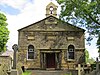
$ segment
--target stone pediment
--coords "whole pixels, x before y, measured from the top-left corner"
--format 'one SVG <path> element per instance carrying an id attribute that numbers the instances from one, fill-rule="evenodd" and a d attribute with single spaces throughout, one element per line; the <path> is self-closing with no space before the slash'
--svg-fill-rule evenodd
<path id="1" fill-rule="evenodd" d="M 86 31 L 84 29 L 77 27 L 66 22 L 64 22 L 53 16 L 51 16 L 44 18 L 44 19 L 32 24 L 18 30 L 19 31 Z"/>

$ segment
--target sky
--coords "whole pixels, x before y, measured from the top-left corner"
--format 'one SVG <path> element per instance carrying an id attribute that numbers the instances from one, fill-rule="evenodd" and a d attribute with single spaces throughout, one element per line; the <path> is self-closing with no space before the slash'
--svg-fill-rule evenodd
<path id="1" fill-rule="evenodd" d="M 14 44 L 18 44 L 18 32 L 17 30 L 22 28 L 26 26 L 36 22 L 40 20 L 41 20 L 46 17 L 45 15 L 46 11 L 45 8 L 46 10 L 46 5 L 50 3 L 51 1 L 55 4 L 58 5 L 58 9 L 57 13 L 59 17 L 60 11 L 60 7 L 56 1 L 54 0 L 0 0 L 0 12 L 4 13 L 5 14 L 7 18 L 8 28 L 10 32 L 9 36 L 10 40 L 9 38 L 7 45 L 9 50 L 12 50 L 12 45 Z M 95 58 L 98 56 L 98 51 L 96 47 L 96 39 L 95 39 L 91 41 L 91 46 L 90 46 L 86 44 L 85 46 L 88 51 L 89 51 L 90 57 Z"/>

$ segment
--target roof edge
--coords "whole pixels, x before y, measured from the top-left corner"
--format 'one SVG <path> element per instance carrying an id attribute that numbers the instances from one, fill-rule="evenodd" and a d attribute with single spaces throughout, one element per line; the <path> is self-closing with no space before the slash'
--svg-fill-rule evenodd
<path id="1" fill-rule="evenodd" d="M 43 19 L 31 24 L 17 30 L 18 31 L 19 31 L 23 29 L 33 25 L 42 21 L 50 17 L 53 17 L 62 22 L 67 23 L 67 24 L 78 28 L 84 31 L 85 33 L 86 30 L 77 26 L 74 25 L 69 23 L 57 18 L 58 17 L 56 17 L 52 15 L 49 16 Z"/>
<path id="2" fill-rule="evenodd" d="M 31 24 L 21 28 L 16 31 L 19 31 L 30 26 L 40 22 L 50 17 L 53 17 L 57 19 L 59 18 L 52 16 L 54 15 L 51 15 L 43 19 Z"/>

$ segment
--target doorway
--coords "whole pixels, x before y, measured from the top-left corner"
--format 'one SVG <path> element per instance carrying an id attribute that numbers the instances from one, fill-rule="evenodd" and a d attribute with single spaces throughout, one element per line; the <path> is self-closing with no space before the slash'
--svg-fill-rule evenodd
<path id="1" fill-rule="evenodd" d="M 55 53 L 46 53 L 46 67 L 49 68 L 56 68 L 55 59 Z"/>

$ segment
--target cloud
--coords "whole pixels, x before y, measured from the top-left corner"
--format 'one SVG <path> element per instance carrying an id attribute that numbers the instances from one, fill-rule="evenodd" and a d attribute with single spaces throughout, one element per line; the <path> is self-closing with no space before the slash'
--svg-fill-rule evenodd
<path id="1" fill-rule="evenodd" d="M 45 15 L 46 11 L 45 12 L 46 6 L 50 1 L 51 0 L 45 0 L 47 1 L 43 0 L 31 0 L 31 2 L 28 1 L 30 0 L 6 0 L 8 1 L 4 0 L 0 0 L 2 2 L 0 4 L 12 6 L 14 8 L 16 8 L 20 10 L 20 13 L 16 15 L 7 14 L 6 12 L 6 14 L 8 21 L 7 19 L 8 24 L 8 28 L 10 31 L 10 36 L 9 34 L 10 38 L 10 40 L 9 38 L 7 45 L 9 50 L 10 49 L 11 50 L 12 49 L 12 45 L 16 43 L 18 43 L 18 34 L 17 30 L 30 24 L 35 23 L 35 22 L 40 20 L 46 17 Z M 53 1 L 53 4 L 54 2 L 57 6 L 58 5 L 56 1 Z"/>
<path id="2" fill-rule="evenodd" d="M 6 5 L 13 7 L 13 8 L 20 9 L 20 10 L 25 7 L 26 3 L 31 2 L 28 0 L 0 0 L 0 4 L 5 6 Z"/>
<path id="3" fill-rule="evenodd" d="M 86 50 L 88 50 L 90 55 L 90 57 L 94 57 L 92 58 L 97 57 L 99 56 L 97 46 L 96 48 L 96 44 L 97 38 L 95 38 L 91 41 L 91 45 L 89 46 L 90 45 L 86 45 Z M 87 41 L 86 42 L 87 44 Z"/>
<path id="4" fill-rule="evenodd" d="M 0 5 L 1 12 L 2 11 L 3 11 L 7 14 L 16 15 L 20 13 L 20 10 L 19 10 L 7 5 L 6 6 Z"/>

